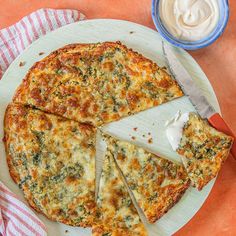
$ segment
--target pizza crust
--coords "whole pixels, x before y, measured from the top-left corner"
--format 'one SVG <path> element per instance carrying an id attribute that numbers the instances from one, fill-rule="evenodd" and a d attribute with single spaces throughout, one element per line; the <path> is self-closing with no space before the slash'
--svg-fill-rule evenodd
<path id="1" fill-rule="evenodd" d="M 143 224 L 141 221 L 137 211 L 133 204 L 126 187 L 119 172 L 112 154 L 109 150 L 107 150 L 104 158 L 104 162 L 101 176 L 99 185 L 99 189 L 97 203 L 97 216 L 94 224 L 92 230 L 92 235 L 95 236 L 111 235 L 112 236 L 147 236 L 147 233 Z"/>
<path id="2" fill-rule="evenodd" d="M 42 110 L 84 123 L 88 123 L 92 124 L 96 127 L 122 118 L 161 104 L 174 99 L 183 95 L 181 89 L 166 71 L 162 69 L 155 63 L 118 42 L 106 42 L 94 44 L 73 44 L 57 50 L 42 60 L 38 62 L 30 69 L 23 82 L 17 90 L 13 99 L 17 103 L 25 104 L 36 107 Z"/>
<path id="3" fill-rule="evenodd" d="M 23 191 L 25 197 L 31 206 L 38 212 L 43 214 L 49 219 L 66 224 L 75 226 L 88 227 L 92 225 L 96 208 L 95 203 L 95 141 L 96 129 L 88 125 L 80 124 L 76 122 L 17 104 L 9 105 L 5 114 L 5 144 L 10 174 Z"/>
<path id="4" fill-rule="evenodd" d="M 12 104 L 8 106 L 5 115 L 4 124 L 5 146 L 10 175 L 23 191 L 26 199 L 35 210 L 45 215 L 49 219 L 73 226 L 89 227 L 93 225 L 93 236 L 108 234 L 113 236 L 130 235 L 146 236 L 147 233 L 132 203 L 123 208 L 123 212 L 118 209 L 107 208 L 99 213 L 104 215 L 105 222 L 98 219 L 94 223 L 95 211 L 99 212 L 95 205 L 95 135 L 97 127 L 161 104 L 182 96 L 183 93 L 175 80 L 163 69 L 155 63 L 117 41 L 92 44 L 71 44 L 57 50 L 42 60 L 34 64 L 15 93 Z M 118 186 L 124 187 L 113 158 L 115 158 L 128 183 L 139 205 L 144 212 L 149 222 L 153 223 L 161 217 L 178 202 L 190 185 L 190 181 L 183 167 L 157 156 L 131 144 L 107 136 L 108 148 L 106 156 L 108 162 L 105 169 L 109 166 L 114 169 L 115 179 L 110 178 L 106 184 L 111 184 L 108 189 L 103 188 L 99 189 L 104 193 Z M 216 131 L 205 124 L 208 133 L 226 141 L 226 146 L 218 154 L 215 161 L 199 162 L 193 161 L 193 167 L 189 169 L 189 162 L 193 156 L 185 141 L 194 137 L 194 132 L 189 136 L 186 125 L 178 152 L 183 156 L 183 162 L 193 184 L 200 190 L 216 175 L 229 152 L 232 142 L 232 138 Z M 36 147 L 41 153 L 47 152 L 50 164 L 49 171 L 46 166 L 41 167 L 34 163 L 40 158 L 34 153 Z M 136 224 L 132 223 L 130 227 L 120 227 L 124 223 L 124 219 L 110 219 L 118 213 L 123 216 L 128 213 L 136 219 Z M 72 151 L 76 153 L 77 157 L 87 159 L 74 169 L 81 169 L 81 173 L 74 177 Z M 212 174 L 205 174 L 203 178 L 195 177 L 194 171 L 202 169 L 203 164 L 211 169 Z M 120 206 L 120 197 L 131 201 L 126 188 L 116 200 L 112 198 L 107 204 L 113 206 L 115 201 Z M 52 200 L 60 190 L 63 198 L 55 208 Z M 66 198 L 63 194 L 67 191 L 71 193 L 71 201 L 64 206 Z M 45 145 L 40 132 L 48 134 Z M 146 170 L 140 177 L 136 174 L 143 168 Z M 72 126 L 77 127 L 76 131 L 71 131 Z M 65 173 L 65 178 L 60 176 L 61 172 Z M 67 175 L 67 171 L 72 171 L 72 174 Z M 73 147 L 72 143 L 76 143 L 77 147 Z M 133 156 L 134 151 L 139 158 Z M 63 151 L 65 159 L 61 158 Z M 103 175 L 101 180 L 106 182 Z M 42 154 L 45 162 L 47 158 Z M 142 162 L 151 161 L 143 165 Z M 76 187 L 81 187 L 80 192 Z M 83 182 L 87 178 L 91 180 Z M 57 141 L 59 145 L 55 147 Z"/>
<path id="5" fill-rule="evenodd" d="M 209 125 L 207 121 L 201 119 L 198 115 L 194 113 L 190 113 L 189 118 L 183 129 L 182 137 L 177 151 L 181 156 L 185 167 L 193 186 L 197 188 L 199 191 L 210 181 L 215 178 L 221 168 L 222 165 L 228 156 L 233 142 L 233 138 L 225 134 L 218 131 Z"/>
<path id="6" fill-rule="evenodd" d="M 188 188 L 190 184 L 190 181 L 186 172 L 183 166 L 177 164 L 148 152 L 142 148 L 134 145 L 128 142 L 117 139 L 108 135 L 103 135 L 107 144 L 107 149 L 113 154 L 116 161 L 127 182 L 127 183 L 133 194 L 139 206 L 143 211 L 147 219 L 150 223 L 154 223 L 159 219 L 180 200 L 182 196 Z"/>

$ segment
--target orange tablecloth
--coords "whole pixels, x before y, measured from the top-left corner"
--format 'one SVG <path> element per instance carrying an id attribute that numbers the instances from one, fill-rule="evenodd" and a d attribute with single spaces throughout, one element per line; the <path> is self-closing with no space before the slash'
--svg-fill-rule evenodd
<path id="1" fill-rule="evenodd" d="M 208 77 L 215 91 L 219 101 L 224 118 L 236 133 L 236 0 L 229 0 L 231 13 L 228 25 L 223 35 L 212 45 L 204 49 L 196 51 L 190 53 L 200 65 Z M 58 8 L 73 8 L 81 10 L 88 18 L 106 18 L 123 19 L 135 22 L 155 29 L 151 17 L 151 0 L 60 0 L 56 1 L 48 0 L 1 0 L 0 11 L 0 28 L 3 28 L 15 22 L 25 15 L 39 8 L 45 7 Z M 230 155 L 218 177 L 215 185 L 209 197 L 201 209 L 188 224 L 183 227 L 176 235 L 199 235 L 204 236 L 215 235 L 236 235 L 236 161 Z"/>

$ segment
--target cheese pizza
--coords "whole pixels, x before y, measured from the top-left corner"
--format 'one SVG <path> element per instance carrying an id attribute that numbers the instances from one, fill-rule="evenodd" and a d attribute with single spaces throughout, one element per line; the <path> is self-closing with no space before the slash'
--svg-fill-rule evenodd
<path id="1" fill-rule="evenodd" d="M 14 102 L 29 105 L 45 111 L 72 119 L 80 122 L 93 124 L 96 127 L 149 108 L 172 100 L 183 95 L 181 89 L 166 71 L 150 60 L 123 45 L 119 42 L 103 42 L 105 43 L 85 44 L 77 44 L 69 45 L 54 52 L 42 60 L 38 62 L 30 69 L 23 82 L 19 87 L 14 97 Z"/>
<path id="2" fill-rule="evenodd" d="M 10 174 L 14 180 L 24 192 L 25 197 L 34 209 L 42 213 L 50 219 L 56 221 L 71 225 L 86 227 L 92 225 L 95 214 L 95 135 L 96 130 L 92 126 L 83 124 L 70 120 L 17 104 L 10 104 L 5 114 L 5 144 Z"/>
<path id="3" fill-rule="evenodd" d="M 107 148 L 114 156 L 121 170 L 124 175 L 128 185 L 135 197 L 139 206 L 143 211 L 146 217 L 150 223 L 153 223 L 165 214 L 171 207 L 175 205 L 185 192 L 189 186 L 190 182 L 186 172 L 183 166 L 172 162 L 148 152 L 142 148 L 134 145 L 128 142 L 119 140 L 107 135 L 104 135 L 107 144 Z"/>
<path id="4" fill-rule="evenodd" d="M 209 125 L 207 121 L 201 119 L 198 115 L 194 113 L 190 113 L 188 121 L 184 125 L 182 137 L 177 151 L 182 157 L 183 163 L 185 167 L 192 182 L 192 185 L 196 187 L 200 190 L 211 180 L 216 176 L 220 169 L 223 163 L 226 159 L 228 155 L 233 142 L 233 138 L 225 134 L 218 131 Z"/>
<path id="5" fill-rule="evenodd" d="M 113 158 L 113 154 L 108 150 L 107 151 L 105 157 L 104 163 L 99 186 L 99 190 L 97 202 L 97 220 L 92 229 L 92 235 L 96 236 L 147 236 L 147 233 L 144 227 L 134 206 L 124 183 Z"/>

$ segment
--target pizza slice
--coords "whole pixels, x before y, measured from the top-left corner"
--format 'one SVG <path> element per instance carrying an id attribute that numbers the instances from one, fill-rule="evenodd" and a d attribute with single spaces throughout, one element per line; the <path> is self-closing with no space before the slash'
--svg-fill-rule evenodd
<path id="1" fill-rule="evenodd" d="M 17 90 L 14 98 L 14 102 L 28 105 L 55 114 L 84 123 L 89 123 L 98 126 L 111 122 L 172 100 L 183 95 L 182 91 L 176 82 L 165 70 L 161 68 L 155 63 L 118 42 L 103 42 L 105 43 L 87 44 L 73 44 L 57 50 L 42 60 L 36 63 L 29 71 L 22 83 Z"/>
<path id="2" fill-rule="evenodd" d="M 143 211 L 146 217 L 150 223 L 153 223 L 165 214 L 171 207 L 175 205 L 189 187 L 190 182 L 186 172 L 183 166 L 172 162 L 148 152 L 142 148 L 136 146 L 128 142 L 119 140 L 107 135 L 104 136 L 106 142 L 108 151 L 113 154 L 118 165 L 124 175 L 128 185 L 135 197 L 139 206 Z"/>
<path id="3" fill-rule="evenodd" d="M 97 215 L 96 224 L 93 225 L 92 232 L 92 236 L 146 236 L 147 233 L 143 224 L 141 221 L 137 211 L 133 204 L 126 187 L 118 170 L 113 158 L 113 154 L 108 150 L 105 156 L 100 182 L 97 203 Z"/>
<path id="4" fill-rule="evenodd" d="M 52 220 L 75 226 L 87 227 L 92 225 L 94 218 L 96 209 L 95 202 L 95 141 L 96 129 L 90 126 L 50 114 L 18 104 L 10 104 L 5 114 L 5 123 L 4 127 L 5 135 L 5 144 L 9 169 L 11 176 L 23 191 L 26 199 L 33 208 L 47 217 Z"/>
<path id="5" fill-rule="evenodd" d="M 223 133 L 218 131 L 209 125 L 208 122 L 202 119 L 195 113 L 190 113 L 188 119 L 183 128 L 182 135 L 177 151 L 181 156 L 185 167 L 192 182 L 192 185 L 196 187 L 200 190 L 211 180 L 217 175 L 223 163 L 226 159 L 230 151 L 233 142 L 233 138 Z"/>

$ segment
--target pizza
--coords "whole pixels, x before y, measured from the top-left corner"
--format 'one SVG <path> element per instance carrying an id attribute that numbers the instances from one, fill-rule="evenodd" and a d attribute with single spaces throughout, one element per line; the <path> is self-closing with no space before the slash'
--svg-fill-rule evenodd
<path id="1" fill-rule="evenodd" d="M 13 103 L 8 106 L 5 115 L 5 144 L 9 169 L 11 175 L 13 179 L 23 191 L 26 198 L 31 206 L 37 211 L 42 213 L 50 219 L 56 221 L 75 226 L 87 227 L 92 225 L 96 211 L 95 200 L 95 139 L 96 129 L 88 124 L 83 124 L 34 109 L 18 104 Z"/>
<path id="2" fill-rule="evenodd" d="M 107 144 L 107 148 L 110 153 L 112 153 L 127 182 L 127 183 L 133 194 L 139 206 L 143 211 L 147 219 L 150 223 L 154 223 L 167 212 L 170 208 L 176 204 L 188 188 L 190 184 L 188 176 L 183 166 L 148 152 L 142 148 L 125 141 L 122 141 L 108 135 L 103 135 Z"/>
<path id="3" fill-rule="evenodd" d="M 107 147 L 103 169 L 101 176 L 97 203 L 95 199 L 95 162 L 96 130 L 101 126 L 175 99 L 181 97 L 183 93 L 177 83 L 166 71 L 155 63 L 118 42 L 105 42 L 86 44 L 72 44 L 56 50 L 33 66 L 29 71 L 14 95 L 13 102 L 7 107 L 4 123 L 4 139 L 10 175 L 22 190 L 26 199 L 35 210 L 43 214 L 51 220 L 74 226 L 93 227 L 93 236 L 146 236 L 147 232 L 131 199 L 125 180 L 149 222 L 153 223 L 166 213 L 171 207 L 175 205 L 189 187 L 191 181 L 199 190 L 208 182 L 215 177 L 228 154 L 233 141 L 232 138 L 217 131 L 201 120 L 198 116 L 191 114 L 189 121 L 185 125 L 180 145 L 177 151 L 183 156 L 184 166 L 175 163 L 160 157 L 130 143 L 105 135 Z"/>
<path id="4" fill-rule="evenodd" d="M 92 235 L 95 236 L 147 236 L 147 233 L 143 224 L 141 221 L 137 211 L 133 204 L 126 187 L 118 170 L 113 158 L 113 154 L 108 149 L 105 155 L 103 167 L 101 176 L 100 180 L 98 196 L 97 201 L 97 217 L 94 225 L 92 229 Z"/>
<path id="5" fill-rule="evenodd" d="M 29 71 L 24 80 L 17 90 L 14 97 L 14 102 L 29 105 L 50 113 L 56 114 L 71 119 L 84 123 L 89 123 L 97 127 L 104 124 L 121 119 L 121 118 L 164 103 L 184 95 L 177 83 L 165 70 L 161 68 L 155 63 L 118 42 L 103 42 L 105 43 L 85 44 L 72 44 L 55 51 L 45 58 L 34 65 Z"/>
<path id="6" fill-rule="evenodd" d="M 221 167 L 223 163 L 226 159 L 228 155 L 233 142 L 233 138 L 225 134 L 218 131 L 209 125 L 207 121 L 201 119 L 198 115 L 194 113 L 190 113 L 188 121 L 184 125 L 182 136 L 177 152 L 181 155 L 183 162 L 193 186 L 197 187 L 198 190 L 200 190 L 211 180 L 215 178 Z"/>

